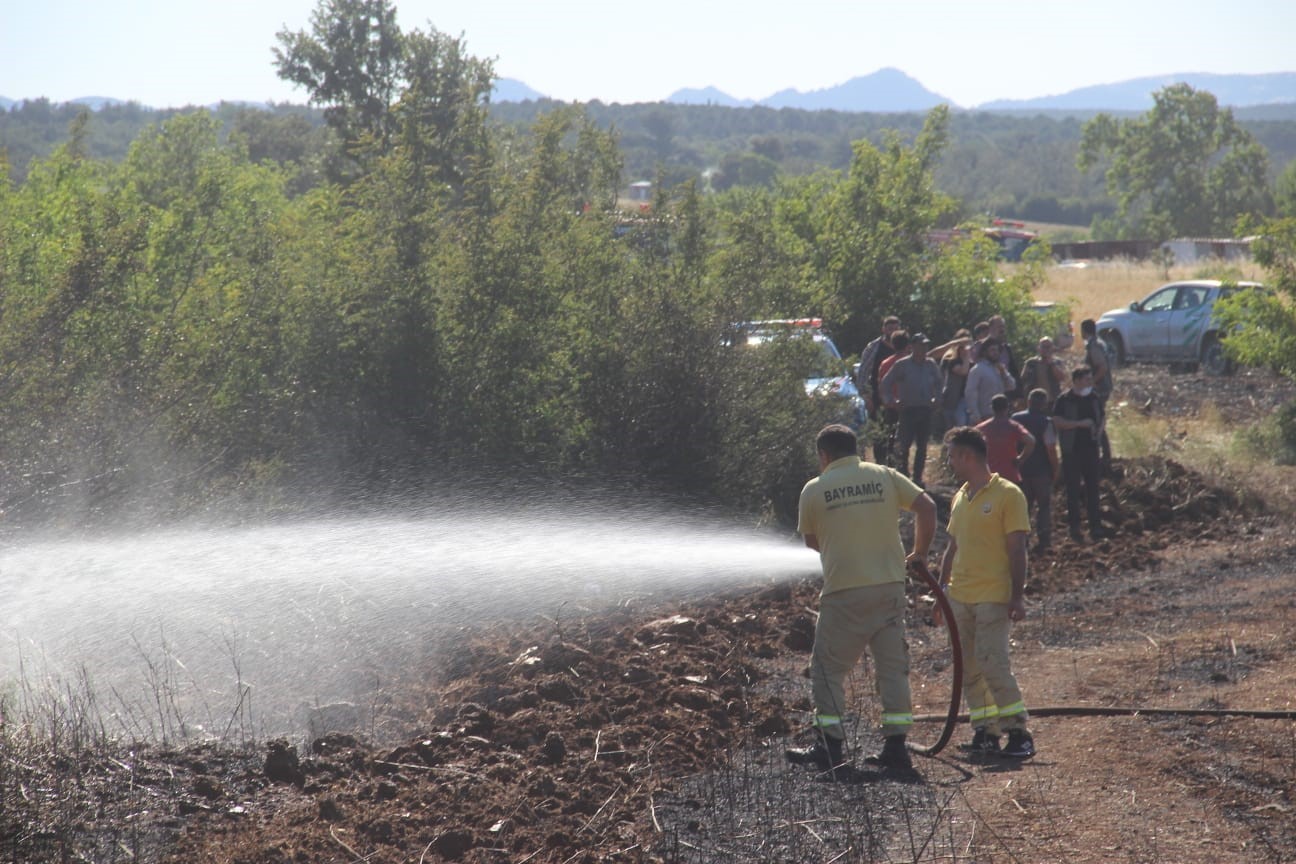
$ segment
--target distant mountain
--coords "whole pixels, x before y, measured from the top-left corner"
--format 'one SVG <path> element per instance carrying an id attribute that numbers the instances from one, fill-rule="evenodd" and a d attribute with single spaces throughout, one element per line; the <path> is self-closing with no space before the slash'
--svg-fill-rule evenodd
<path id="1" fill-rule="evenodd" d="M 84 105 L 93 111 L 97 111 L 106 106 L 113 106 L 126 104 L 125 100 L 108 97 L 91 96 L 67 100 L 67 104 Z M 0 96 L 0 110 L 9 110 L 24 101 L 34 101 L 30 99 L 12 99 Z"/>
<path id="2" fill-rule="evenodd" d="M 865 112 L 896 112 L 925 111 L 941 104 L 948 104 L 950 100 L 927 89 L 917 81 L 898 69 L 884 68 L 869 75 L 857 77 L 836 86 L 804 93 L 794 89 L 783 90 L 759 101 L 759 104 L 775 108 L 797 108 L 813 110 L 831 110 Z"/>
<path id="3" fill-rule="evenodd" d="M 83 105 L 89 108 L 93 111 L 97 111 L 107 106 L 114 106 L 126 104 L 124 100 L 109 97 L 93 96 L 69 100 L 69 103 Z"/>
<path id="4" fill-rule="evenodd" d="M 537 101 L 547 98 L 544 94 L 540 93 L 519 80 L 508 78 L 500 78 L 495 81 L 491 96 L 491 102 L 514 102 Z"/>
<path id="5" fill-rule="evenodd" d="M 710 104 L 731 107 L 749 107 L 756 104 L 753 100 L 745 99 L 738 99 L 712 86 L 699 89 L 687 88 L 675 91 L 665 100 L 670 103 L 681 104 L 704 105 Z"/>
<path id="6" fill-rule="evenodd" d="M 757 105 L 773 108 L 793 108 L 811 110 L 834 110 L 850 112 L 898 112 L 923 111 L 951 101 L 931 91 L 898 69 L 884 68 L 869 75 L 856 77 L 836 86 L 807 92 L 788 88 L 756 101 L 736 98 L 714 87 L 698 89 L 680 89 L 665 101 L 682 104 L 712 104 L 733 107 L 746 107 Z"/>
<path id="7" fill-rule="evenodd" d="M 1090 114 L 1100 111 L 1141 113 L 1153 106 L 1152 93 L 1180 81 L 1200 90 L 1210 91 L 1222 105 L 1245 110 L 1252 119 L 1290 119 L 1296 107 L 1296 71 L 1261 74 L 1175 73 L 1091 86 L 1060 94 L 1020 100 L 995 100 L 975 106 L 969 110 L 1014 112 L 1027 111 Z M 832 87 L 805 92 L 787 88 L 760 100 L 738 99 L 713 86 L 679 89 L 666 98 L 668 103 L 733 107 L 760 107 L 883 113 L 902 112 L 923 112 L 941 104 L 953 104 L 949 99 L 930 90 L 904 72 L 894 68 L 884 68 L 868 75 L 856 77 Z M 494 103 L 540 101 L 549 98 L 518 79 L 496 79 L 491 98 Z M 83 97 L 69 101 L 97 110 L 105 106 L 125 104 L 124 100 L 107 97 Z M 9 110 L 23 100 L 0 97 L 0 110 Z M 257 108 L 262 103 L 244 103 Z"/>
<path id="8" fill-rule="evenodd" d="M 1296 71 L 1253 75 L 1201 73 L 1180 73 L 1145 77 L 1114 83 L 1086 87 L 1061 94 L 1022 100 L 997 100 L 976 106 L 976 110 L 998 111 L 1055 110 L 1145 111 L 1153 106 L 1152 93 L 1176 83 L 1186 83 L 1195 89 L 1210 91 L 1221 105 L 1236 107 L 1296 103 Z"/>

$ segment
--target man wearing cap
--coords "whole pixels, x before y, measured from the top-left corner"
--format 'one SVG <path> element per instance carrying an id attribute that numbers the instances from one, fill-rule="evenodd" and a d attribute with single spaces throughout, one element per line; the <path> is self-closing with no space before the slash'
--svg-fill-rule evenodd
<path id="1" fill-rule="evenodd" d="M 928 354 L 930 340 L 924 333 L 918 333 L 910 338 L 910 354 L 896 361 L 884 377 L 880 388 L 880 392 L 891 397 L 893 406 L 898 414 L 897 453 L 899 470 L 921 487 L 934 412 L 941 395 L 943 383 L 939 366 Z M 908 467 L 909 449 L 914 446 L 914 460 L 912 470 Z"/>

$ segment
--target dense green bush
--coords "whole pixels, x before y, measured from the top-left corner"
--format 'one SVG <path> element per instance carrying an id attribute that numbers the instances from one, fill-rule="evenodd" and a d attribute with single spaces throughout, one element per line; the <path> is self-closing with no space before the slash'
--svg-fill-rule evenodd
<path id="1" fill-rule="evenodd" d="M 788 520 L 801 484 L 815 471 L 811 439 L 835 409 L 807 396 L 798 349 L 749 352 L 727 343 L 734 321 L 822 315 L 847 352 L 857 352 L 889 311 L 941 335 L 1017 302 L 1029 276 L 996 282 L 994 255 L 983 245 L 933 248 L 926 233 L 956 209 L 931 181 L 946 138 L 947 112 L 936 109 L 908 146 L 897 134 L 855 143 L 850 168 L 704 198 L 693 183 L 659 190 L 650 212 L 626 216 L 614 208 L 623 173 L 617 139 L 580 110 L 565 107 L 539 117 L 524 135 L 488 126 L 481 96 L 487 69 L 461 54 L 459 44 L 434 33 L 407 41 L 406 90 L 391 95 L 388 117 L 374 110 L 331 137 L 307 183 L 302 165 L 266 157 L 278 130 L 244 122 L 245 134 L 230 135 L 207 111 L 178 115 L 138 136 L 122 162 L 93 160 L 77 135 L 14 182 L 0 183 L 0 419 L 6 503 L 21 514 L 82 520 L 125 514 L 136 503 L 150 514 L 188 512 L 224 499 L 273 504 L 286 492 L 406 488 L 508 472 L 667 487 Z"/>

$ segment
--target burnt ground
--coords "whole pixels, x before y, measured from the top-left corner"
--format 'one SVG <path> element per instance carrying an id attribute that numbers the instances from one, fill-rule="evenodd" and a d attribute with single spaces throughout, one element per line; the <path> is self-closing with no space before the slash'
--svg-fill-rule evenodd
<path id="1" fill-rule="evenodd" d="M 1054 553 L 1032 558 L 1029 618 L 1014 630 L 1015 658 L 1041 754 L 1026 764 L 969 764 L 953 746 L 934 758 L 915 757 L 915 776 L 884 776 L 863 766 L 838 783 L 784 763 L 781 750 L 802 731 L 811 709 L 805 671 L 814 623 L 817 581 L 764 585 L 653 610 L 620 609 L 574 621 L 464 631 L 442 656 L 393 685 L 387 712 L 409 728 L 399 746 L 379 746 L 355 729 L 335 731 L 302 746 L 286 741 L 170 749 L 153 744 L 105 745 L 92 728 L 74 727 L 58 741 L 28 739 L 11 725 L 0 763 L 0 861 L 416 862 L 737 861 L 1296 861 L 1296 721 L 1208 715 L 1048 716 L 1050 706 L 1294 710 L 1296 694 L 1296 536 L 1289 513 L 1275 511 L 1241 484 L 1215 481 L 1171 459 L 1117 460 L 1104 485 L 1104 514 L 1118 535 L 1097 544 L 1075 544 L 1059 526 Z M 1125 369 L 1117 398 L 1155 412 L 1165 400 L 1183 417 L 1209 401 L 1229 421 L 1252 422 L 1292 392 L 1288 383 L 1257 375 L 1225 379 Z M 909 626 L 916 710 L 939 716 L 948 708 L 951 672 L 944 632 L 931 626 L 925 588 L 915 583 Z M 851 683 L 856 757 L 878 744 L 870 671 L 864 662 Z M 918 744 L 935 741 L 942 724 L 926 721 L 912 736 Z"/>

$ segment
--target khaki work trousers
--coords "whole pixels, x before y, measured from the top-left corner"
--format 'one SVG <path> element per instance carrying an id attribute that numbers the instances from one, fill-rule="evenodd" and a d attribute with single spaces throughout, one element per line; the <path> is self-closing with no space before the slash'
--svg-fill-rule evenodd
<path id="1" fill-rule="evenodd" d="M 876 673 L 876 687 L 882 706 L 882 735 L 887 736 L 907 734 L 912 723 L 908 649 L 904 636 L 904 619 L 906 600 L 903 581 L 836 591 L 822 597 L 811 662 L 812 692 L 819 726 L 825 735 L 838 738 L 845 737 L 839 721 L 845 710 L 844 680 L 867 648 L 873 657 Z"/>
<path id="2" fill-rule="evenodd" d="M 964 691 L 972 727 L 984 727 L 991 734 L 1026 728 L 1028 717 L 1022 695 L 1010 666 L 1009 645 L 1010 623 L 1008 603 L 965 604 L 950 598 L 950 603 L 958 630 L 962 649 Z"/>

